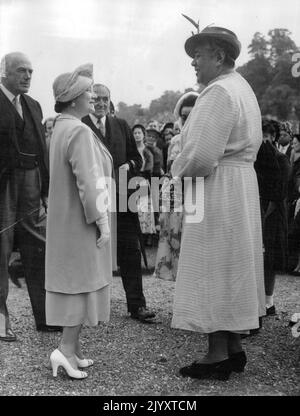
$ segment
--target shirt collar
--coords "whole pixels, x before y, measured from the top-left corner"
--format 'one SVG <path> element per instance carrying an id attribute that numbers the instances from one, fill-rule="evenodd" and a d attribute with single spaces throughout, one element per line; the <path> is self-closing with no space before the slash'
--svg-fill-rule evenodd
<path id="1" fill-rule="evenodd" d="M 0 84 L 0 88 L 2 91 L 11 102 L 12 102 L 15 97 L 17 97 L 17 101 L 18 99 L 19 101 L 20 95 L 15 96 L 15 95 L 10 92 L 3 84 Z"/>
<path id="2" fill-rule="evenodd" d="M 90 117 L 92 121 L 95 125 L 97 128 L 98 124 L 98 118 L 93 114 L 89 114 Z M 106 118 L 106 116 L 105 116 L 100 119 L 103 125 L 105 126 Z"/>

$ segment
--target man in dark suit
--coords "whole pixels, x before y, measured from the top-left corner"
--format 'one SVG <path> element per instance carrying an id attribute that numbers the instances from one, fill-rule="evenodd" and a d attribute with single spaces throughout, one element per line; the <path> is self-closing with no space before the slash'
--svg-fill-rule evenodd
<path id="1" fill-rule="evenodd" d="M 45 313 L 44 267 L 45 249 L 45 234 L 38 223 L 41 200 L 46 207 L 49 177 L 48 179 L 47 156 L 42 118 L 42 112 L 39 103 L 27 95 L 30 85 L 33 70 L 30 62 L 24 54 L 16 52 L 5 55 L 1 62 L 0 107 L 0 140 L 1 144 L 0 161 L 0 341 L 15 341 L 16 337 L 11 328 L 6 302 L 8 294 L 8 271 L 9 261 L 14 245 L 19 248 L 30 299 L 36 324 L 37 330 L 45 331 L 59 329 L 46 326 Z"/>
<path id="2" fill-rule="evenodd" d="M 126 121 L 118 118 L 109 114 L 110 106 L 110 91 L 106 86 L 99 84 L 95 84 L 93 88 L 94 92 L 94 101 L 95 113 L 85 117 L 81 120 L 88 125 L 96 134 L 109 150 L 113 158 L 117 188 L 117 257 L 123 284 L 126 296 L 128 311 L 133 319 L 137 319 L 144 323 L 155 317 L 154 313 L 146 308 L 145 298 L 143 294 L 141 262 L 141 252 L 139 238 L 139 221 L 137 212 L 132 212 L 127 208 L 122 206 L 123 196 L 127 191 L 119 184 L 118 179 L 125 171 L 128 179 L 137 175 L 142 165 L 142 160 L 136 146 L 132 132 Z M 128 189 L 128 197 L 130 193 Z"/>

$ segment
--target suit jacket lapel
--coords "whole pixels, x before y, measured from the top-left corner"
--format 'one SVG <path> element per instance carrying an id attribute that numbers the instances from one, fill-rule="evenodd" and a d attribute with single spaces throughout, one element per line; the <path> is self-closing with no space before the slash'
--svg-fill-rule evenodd
<path id="1" fill-rule="evenodd" d="M 18 152 L 19 150 L 19 145 L 18 145 L 16 129 L 15 124 L 15 114 L 16 110 L 13 105 L 0 88 L 0 91 L 1 117 L 5 118 L 4 117 L 6 114 L 11 120 L 11 122 L 9 122 L 10 136 L 11 139 L 13 144 L 17 150 Z"/>
<path id="2" fill-rule="evenodd" d="M 97 136 L 97 137 L 101 139 L 101 140 L 103 143 L 105 139 L 101 133 L 101 132 L 95 125 L 91 119 L 89 115 L 85 117 L 84 116 L 83 120 L 92 130 Z"/>
<path id="3" fill-rule="evenodd" d="M 106 135 L 111 145 L 115 142 L 116 138 L 118 138 L 120 133 L 119 130 L 119 126 L 113 118 L 114 117 L 108 116 L 107 115 L 106 122 Z"/>
<path id="4" fill-rule="evenodd" d="M 21 95 L 21 99 L 23 99 L 32 117 L 33 122 L 37 133 L 37 139 L 41 149 L 41 155 L 43 156 L 45 165 L 46 165 L 47 170 L 49 169 L 48 156 L 47 158 L 48 153 L 44 136 L 41 125 L 41 114 L 38 110 L 38 109 L 34 107 L 26 95 Z"/>
<path id="5" fill-rule="evenodd" d="M 3 92 L 0 88 L 0 96 L 4 107 L 4 111 L 11 114 L 14 118 L 17 115 L 22 122 L 23 124 L 23 121 L 21 117 L 12 103 L 8 98 Z"/>

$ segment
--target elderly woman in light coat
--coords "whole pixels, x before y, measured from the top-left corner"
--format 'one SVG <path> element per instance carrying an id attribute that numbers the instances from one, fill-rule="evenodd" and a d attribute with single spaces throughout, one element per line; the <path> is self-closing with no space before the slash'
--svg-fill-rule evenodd
<path id="1" fill-rule="evenodd" d="M 50 145 L 50 183 L 47 225 L 46 254 L 46 320 L 49 325 L 63 325 L 63 333 L 59 347 L 51 353 L 50 359 L 54 376 L 57 376 L 57 367 L 62 366 L 70 377 L 78 379 L 85 378 L 88 373 L 78 370 L 93 365 L 93 360 L 83 358 L 79 342 L 79 335 L 82 324 L 97 325 L 99 321 L 108 321 L 110 311 L 110 286 L 112 274 L 112 244 L 109 205 L 111 187 L 109 182 L 113 171 L 111 155 L 94 134 L 91 129 L 81 122 L 81 118 L 93 110 L 92 91 L 92 66 L 88 64 L 70 73 L 63 74 L 57 77 L 53 85 L 53 89 L 56 102 L 55 110 L 61 114 L 57 119 Z"/>
<path id="2" fill-rule="evenodd" d="M 262 141 L 261 116 L 256 98 L 249 84 L 233 69 L 235 60 L 240 52 L 240 43 L 234 33 L 224 28 L 208 27 L 201 32 L 189 38 L 185 45 L 186 53 L 193 58 L 192 65 L 195 69 L 198 82 L 206 86 L 200 94 L 181 132 L 183 147 L 182 151 L 173 163 L 171 170 L 173 177 L 191 178 L 185 189 L 185 213 L 175 293 L 172 327 L 208 334 L 209 348 L 205 356 L 180 370 L 181 375 L 200 379 L 205 378 L 228 379 L 232 371 L 243 372 L 246 362 L 246 355 L 241 346 L 240 335 L 259 326 L 259 315 L 265 315 L 262 238 L 258 186 L 253 164 Z M 204 190 L 199 202 L 204 204 L 204 215 L 193 215 L 190 194 Z"/>

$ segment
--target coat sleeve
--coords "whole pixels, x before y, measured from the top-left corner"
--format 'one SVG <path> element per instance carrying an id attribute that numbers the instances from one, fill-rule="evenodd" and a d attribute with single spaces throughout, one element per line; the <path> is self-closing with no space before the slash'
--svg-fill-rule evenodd
<path id="1" fill-rule="evenodd" d="M 238 107 L 226 89 L 219 85 L 214 85 L 202 96 L 192 111 L 188 127 L 188 138 L 180 154 L 175 160 L 172 165 L 171 172 L 173 176 L 184 177 L 205 177 L 211 174 L 214 169 L 218 164 L 219 159 L 223 156 L 227 142 L 238 117 L 239 112 Z"/>
<path id="2" fill-rule="evenodd" d="M 130 128 L 125 120 L 121 120 L 123 132 L 125 133 L 126 141 L 126 158 L 131 168 L 131 174 L 135 174 L 139 172 L 141 168 L 143 163 L 142 158 L 137 149 L 137 148 L 133 134 Z"/>
<path id="3" fill-rule="evenodd" d="M 280 200 L 284 200 L 287 196 L 288 192 L 288 183 L 290 175 L 291 170 L 291 166 L 288 157 L 284 154 L 280 154 L 279 152 L 279 163 L 281 175 L 280 188 Z"/>
<path id="4" fill-rule="evenodd" d="M 84 211 L 86 221 L 89 225 L 99 219 L 103 222 L 108 221 L 107 209 L 99 208 L 98 200 L 106 200 L 103 197 L 103 193 L 107 192 L 105 184 L 105 176 L 102 163 L 99 163 L 99 155 L 95 155 L 98 150 L 93 140 L 93 137 L 88 127 L 79 125 L 74 129 L 68 143 L 67 154 L 67 158 L 71 166 L 72 171 L 76 179 L 76 183 Z"/>
<path id="5" fill-rule="evenodd" d="M 290 164 L 288 158 L 277 150 L 272 144 L 267 142 L 262 144 L 258 152 L 256 161 L 254 165 L 257 175 L 260 197 L 265 200 L 276 201 L 282 201 L 287 197 L 288 181 L 290 173 Z"/>
<path id="6" fill-rule="evenodd" d="M 144 150 L 145 163 L 144 170 L 150 172 L 151 175 L 153 171 L 153 164 L 154 166 L 153 160 L 153 156 L 151 152 L 146 148 Z"/>

